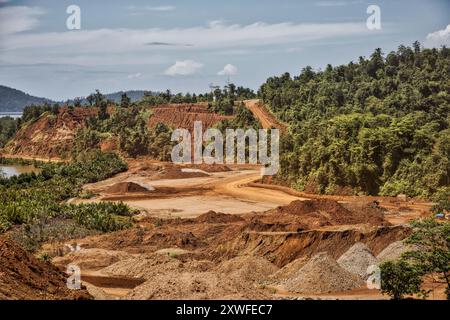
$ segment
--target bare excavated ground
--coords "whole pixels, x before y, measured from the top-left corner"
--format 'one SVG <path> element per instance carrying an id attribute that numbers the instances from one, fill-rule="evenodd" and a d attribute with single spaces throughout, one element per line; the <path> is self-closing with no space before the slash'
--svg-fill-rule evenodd
<path id="1" fill-rule="evenodd" d="M 367 266 L 398 257 L 409 248 L 401 242 L 409 235 L 408 222 L 419 217 L 430 215 L 430 204 L 416 199 L 404 200 L 386 197 L 322 196 L 299 192 L 286 187 L 261 183 L 259 166 L 192 165 L 180 166 L 144 159 L 129 160 L 129 170 L 105 181 L 84 186 L 86 195 L 92 195 L 91 199 L 70 199 L 72 203 L 111 201 L 123 202 L 140 212 L 134 217 L 135 225 L 127 230 L 73 240 L 70 245 L 78 244 L 82 250 L 67 253 L 66 243 L 46 243 L 41 252 L 51 256 L 53 265 L 39 261 L 7 240 L 0 240 L 0 282 L 4 289 L 0 291 L 0 299 L 87 299 L 91 297 L 100 299 L 387 299 L 378 290 L 367 290 L 365 270 Z M 19 132 L 15 140 L 6 148 L 5 152 L 58 160 L 59 154 L 67 152 L 75 129 L 82 127 L 85 114 L 75 111 L 62 110 L 53 124 L 45 116 Z M 205 128 L 227 118 L 207 112 L 206 105 L 169 105 L 156 107 L 148 125 L 152 127 L 160 122 L 192 130 L 194 121 L 202 121 Z M 264 128 L 286 129 L 258 100 L 248 100 L 244 104 L 259 120 Z M 82 280 L 89 294 L 85 290 L 68 293 L 64 286 L 64 272 L 70 263 L 81 267 Z M 427 280 L 424 287 L 433 290 L 429 298 L 444 299 L 443 288 Z"/>
<path id="2" fill-rule="evenodd" d="M 122 201 L 141 212 L 135 218 L 136 224 L 132 229 L 75 240 L 81 247 L 80 251 L 58 256 L 61 244 L 48 244 L 42 249 L 54 256 L 53 263 L 63 269 L 69 264 L 79 265 L 82 271 L 82 279 L 91 295 L 99 299 L 386 299 L 378 290 L 367 290 L 363 270 L 369 264 L 397 257 L 406 250 L 401 241 L 411 232 L 405 224 L 412 219 L 428 214 L 429 204 L 416 201 L 401 201 L 397 199 L 376 197 L 330 197 L 301 194 L 294 191 L 256 183 L 260 179 L 258 167 L 221 166 L 185 167 L 141 159 L 130 161 L 128 171 L 102 182 L 85 186 L 86 191 L 94 193 L 95 197 L 89 200 L 71 199 L 76 203 L 87 201 Z M 443 298 L 443 288 L 437 287 L 432 298 Z"/>

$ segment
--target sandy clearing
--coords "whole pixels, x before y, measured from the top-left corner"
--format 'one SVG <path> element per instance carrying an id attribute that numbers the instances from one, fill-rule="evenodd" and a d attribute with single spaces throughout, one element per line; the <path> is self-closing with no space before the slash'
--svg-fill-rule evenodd
<path id="1" fill-rule="evenodd" d="M 169 199 L 161 199 L 139 200 L 124 201 L 124 203 L 130 206 L 130 207 L 146 211 L 148 216 L 170 217 L 193 218 L 211 210 L 229 214 L 243 214 L 255 211 L 263 211 L 277 207 L 277 204 L 266 202 L 256 202 L 224 196 L 190 196 L 188 197 L 181 197 Z"/>
<path id="2" fill-rule="evenodd" d="M 189 195 L 181 194 L 170 198 L 150 197 L 143 199 L 135 199 L 124 196 L 121 201 L 133 208 L 144 211 L 150 216 L 192 218 L 196 217 L 210 210 L 231 214 L 243 214 L 264 211 L 288 204 L 295 200 L 306 199 L 287 194 L 281 191 L 250 187 L 246 185 L 261 178 L 260 170 L 237 170 L 226 172 L 212 173 L 207 177 L 202 177 L 172 180 L 168 179 L 160 180 L 153 180 L 148 177 L 135 174 L 122 174 L 102 182 L 84 186 L 87 190 L 98 192 L 104 197 L 108 197 L 104 190 L 115 184 L 123 182 L 132 182 L 151 186 L 158 190 L 158 188 L 172 188 L 181 190 L 189 188 Z M 77 198 L 76 203 L 101 201 L 101 199 L 81 200 Z"/>

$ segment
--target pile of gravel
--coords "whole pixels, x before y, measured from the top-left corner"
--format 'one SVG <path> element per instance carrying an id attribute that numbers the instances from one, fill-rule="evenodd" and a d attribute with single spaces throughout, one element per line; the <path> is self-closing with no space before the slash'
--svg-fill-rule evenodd
<path id="1" fill-rule="evenodd" d="M 142 278 L 147 279 L 153 277 L 158 274 L 162 274 L 169 271 L 182 269 L 182 262 L 174 258 L 165 255 L 157 254 L 152 254 L 148 255 L 141 255 L 121 260 L 101 270 L 102 273 L 113 276 L 133 278 Z"/>
<path id="2" fill-rule="evenodd" d="M 256 287 L 252 283 L 242 279 L 212 272 L 189 272 L 169 271 L 162 274 L 157 274 L 150 278 L 144 283 L 130 291 L 124 299 L 135 300 L 207 300 L 218 299 L 222 300 L 229 299 L 249 299 L 254 300 L 269 299 L 270 295 L 261 288 Z"/>
<path id="3" fill-rule="evenodd" d="M 359 277 L 343 269 L 328 253 L 323 252 L 316 255 L 298 271 L 294 277 L 285 281 L 285 286 L 288 291 L 305 294 L 320 294 L 345 291 L 354 289 L 364 285 L 364 281 Z"/>
<path id="4" fill-rule="evenodd" d="M 293 278 L 298 271 L 308 262 L 308 257 L 304 256 L 293 261 L 283 267 L 269 277 L 272 280 L 276 282 L 281 282 L 288 279 Z"/>
<path id="5" fill-rule="evenodd" d="M 351 273 L 359 276 L 364 279 L 368 277 L 367 272 L 367 268 L 372 265 L 377 265 L 378 262 L 377 259 L 366 245 L 360 242 L 359 242 L 354 245 L 337 260 L 338 264 L 343 268 Z"/>
<path id="6" fill-rule="evenodd" d="M 264 258 L 256 256 L 244 255 L 246 256 L 239 256 L 223 262 L 216 268 L 217 272 L 227 275 L 231 275 L 237 278 L 239 278 L 250 282 L 266 280 L 269 276 L 278 271 L 279 268 Z"/>
<path id="7" fill-rule="evenodd" d="M 409 251 L 413 251 L 415 249 L 414 246 L 408 245 L 406 244 L 402 241 L 397 241 L 392 243 L 377 255 L 377 258 L 379 262 L 380 263 L 391 260 L 396 260 L 400 258 L 402 254 Z"/>

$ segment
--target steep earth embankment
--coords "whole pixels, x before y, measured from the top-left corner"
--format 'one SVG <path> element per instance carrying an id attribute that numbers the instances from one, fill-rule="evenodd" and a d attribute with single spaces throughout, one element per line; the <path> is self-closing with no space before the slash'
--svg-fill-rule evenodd
<path id="1" fill-rule="evenodd" d="M 46 113 L 34 122 L 25 124 L 16 134 L 14 138 L 10 141 L 4 149 L 4 153 L 20 156 L 31 156 L 45 159 L 65 157 L 69 155 L 72 149 L 73 140 L 77 130 L 84 126 L 85 122 L 88 117 L 96 115 L 97 109 L 78 108 L 71 110 L 67 108 L 61 108 L 57 115 Z"/>
<path id="2" fill-rule="evenodd" d="M 53 265 L 39 260 L 19 247 L 13 242 L 5 237 L 0 237 L 0 300 L 14 300 L 18 299 L 23 300 L 69 300 L 90 299 L 91 297 L 85 289 L 73 291 L 68 289 L 66 285 L 67 276 Z"/>

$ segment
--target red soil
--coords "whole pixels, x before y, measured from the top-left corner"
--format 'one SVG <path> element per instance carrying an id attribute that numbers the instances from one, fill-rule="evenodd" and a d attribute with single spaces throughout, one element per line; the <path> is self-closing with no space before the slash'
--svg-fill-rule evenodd
<path id="1" fill-rule="evenodd" d="M 54 266 L 48 263 L 40 261 L 33 256 L 5 237 L 0 237 L 0 299 L 17 300 L 34 300 L 38 299 L 53 300 L 73 299 L 77 300 L 82 299 L 90 299 L 90 296 L 85 289 L 75 291 L 69 290 L 66 285 L 67 276 Z"/>

